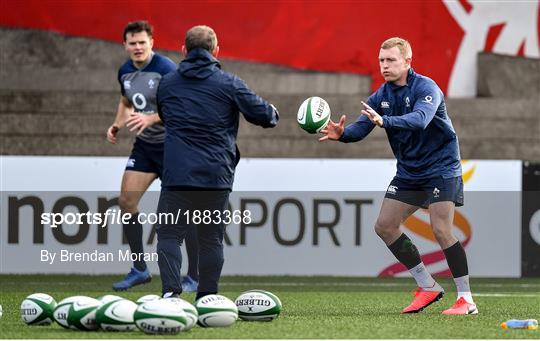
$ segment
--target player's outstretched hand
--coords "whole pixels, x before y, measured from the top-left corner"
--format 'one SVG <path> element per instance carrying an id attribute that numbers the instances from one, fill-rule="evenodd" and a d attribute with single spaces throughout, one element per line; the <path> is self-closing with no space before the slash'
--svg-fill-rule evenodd
<path id="1" fill-rule="evenodd" d="M 383 125 L 383 120 L 381 116 L 366 103 L 362 101 L 361 100 L 362 105 L 366 108 L 360 112 L 367 116 L 370 120 L 373 123 L 380 127 L 384 126 Z"/>
<path id="2" fill-rule="evenodd" d="M 346 116 L 342 115 L 338 123 L 334 123 L 331 119 L 325 128 L 321 130 L 321 133 L 325 135 L 320 138 L 319 137 L 319 141 L 334 140 L 338 140 L 342 135 L 344 131 Z"/>
<path id="3" fill-rule="evenodd" d="M 113 124 L 113 125 L 110 126 L 107 131 L 107 139 L 110 143 L 115 144 L 116 144 L 116 137 L 119 130 L 118 126 Z"/>

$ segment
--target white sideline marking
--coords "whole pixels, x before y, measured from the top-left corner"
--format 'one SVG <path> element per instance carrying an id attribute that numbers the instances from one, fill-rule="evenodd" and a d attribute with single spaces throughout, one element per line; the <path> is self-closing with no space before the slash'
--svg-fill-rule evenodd
<path id="1" fill-rule="evenodd" d="M 523 294 L 515 293 L 517 294 L 509 293 L 473 293 L 474 297 L 478 296 L 483 297 L 529 297 L 540 298 L 540 294 Z"/>

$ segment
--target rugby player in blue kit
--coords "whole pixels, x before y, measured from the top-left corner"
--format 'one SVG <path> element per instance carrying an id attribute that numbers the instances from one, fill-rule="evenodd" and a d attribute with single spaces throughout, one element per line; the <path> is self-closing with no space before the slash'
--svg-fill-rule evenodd
<path id="1" fill-rule="evenodd" d="M 170 72 L 176 70 L 177 66 L 172 60 L 153 51 L 153 28 L 147 21 L 135 21 L 127 24 L 123 32 L 124 46 L 130 58 L 119 68 L 118 79 L 121 89 L 121 95 L 115 120 L 107 132 L 107 140 L 115 145 L 117 134 L 120 128 L 126 126 L 132 131 L 136 131 L 137 136 L 123 175 L 119 203 L 122 213 L 131 213 L 131 220 L 123 226 L 123 231 L 129 245 L 132 254 L 143 255 L 142 225 L 138 220 L 138 205 L 142 196 L 155 179 L 162 176 L 163 152 L 165 136 L 165 128 L 157 113 L 156 93 L 161 77 Z M 192 229 L 186 235 L 185 241 L 189 264 L 188 276 L 184 277 L 182 282 L 183 290 L 189 292 L 197 291 L 198 275 L 197 271 L 198 257 L 198 248 L 196 230 Z M 113 290 L 126 290 L 135 285 L 142 284 L 150 281 L 151 277 L 143 257 L 135 257 L 132 269 L 123 280 L 113 284 Z"/>
<path id="2" fill-rule="evenodd" d="M 330 121 L 327 127 L 320 132 L 324 134 L 319 141 L 334 140 L 346 143 L 359 141 L 366 137 L 376 126 L 385 129 L 393 152 L 397 160 L 397 173 L 388 188 L 375 227 L 376 234 L 382 239 L 393 254 L 409 271 L 418 284 L 412 303 L 403 309 L 403 313 L 416 313 L 442 298 L 444 291 L 427 270 L 415 245 L 400 229 L 400 224 L 421 207 L 429 210 L 432 230 L 445 255 L 457 288 L 458 296 L 454 305 L 442 313 L 446 315 L 458 315 L 477 314 L 478 310 L 473 300 L 470 288 L 467 260 L 464 248 L 452 232 L 455 206 L 463 206 L 463 186 L 458 139 L 447 112 L 442 91 L 432 79 L 416 73 L 411 67 L 412 50 L 408 41 L 395 37 L 387 40 L 381 45 L 379 56 L 380 71 L 386 82 L 363 104 L 362 113 L 354 123 L 345 126 L 345 114 L 337 123 Z"/>

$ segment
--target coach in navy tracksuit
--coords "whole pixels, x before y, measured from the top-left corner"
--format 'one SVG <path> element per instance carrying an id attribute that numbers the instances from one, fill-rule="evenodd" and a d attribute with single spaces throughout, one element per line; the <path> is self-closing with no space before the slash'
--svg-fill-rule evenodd
<path id="1" fill-rule="evenodd" d="M 429 209 L 431 226 L 437 240 L 445 255 L 457 288 L 458 298 L 455 304 L 442 314 L 462 315 L 479 313 L 471 295 L 465 250 L 452 232 L 453 219 L 455 206 L 463 206 L 463 186 L 458 139 L 447 112 L 442 92 L 433 80 L 414 72 L 411 67 L 412 49 L 406 40 L 399 38 L 390 38 L 382 44 L 379 54 L 380 71 L 386 82 L 363 104 L 365 108 L 357 121 L 345 127 L 345 115 L 336 123 L 332 122 L 321 132 L 326 135 L 319 140 L 338 140 L 342 142 L 360 141 L 370 133 L 375 126 L 385 129 L 393 152 L 397 160 L 397 173 L 388 188 L 375 227 L 375 231 L 398 260 L 406 266 L 418 285 L 413 302 L 403 309 L 403 313 L 416 313 L 443 297 L 444 290 L 431 276 L 422 261 L 415 245 L 400 229 L 400 224 L 421 207 Z"/>
<path id="2" fill-rule="evenodd" d="M 217 292 L 223 261 L 223 240 L 229 193 L 232 189 L 235 169 L 240 157 L 236 142 L 240 111 L 250 123 L 265 127 L 275 127 L 279 118 L 277 110 L 269 103 L 255 94 L 240 78 L 221 70 L 217 57 L 219 49 L 214 31 L 208 26 L 195 26 L 186 33 L 185 45 L 181 48 L 186 57 L 180 64 L 178 70 L 163 77 L 158 88 L 158 112 L 166 128 L 162 189 L 158 206 L 158 213 L 180 213 L 178 221 L 158 224 L 157 232 L 158 240 L 157 248 L 162 285 L 163 296 L 168 297 L 181 293 L 180 277 L 181 255 L 179 247 L 189 224 L 198 224 L 199 255 L 199 282 L 197 298 Z M 195 211 L 212 213 L 210 224 L 199 224 Z"/>

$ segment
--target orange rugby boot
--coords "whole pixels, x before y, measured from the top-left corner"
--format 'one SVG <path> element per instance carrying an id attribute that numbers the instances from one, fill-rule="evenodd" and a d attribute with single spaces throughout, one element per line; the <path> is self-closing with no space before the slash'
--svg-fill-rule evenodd
<path id="1" fill-rule="evenodd" d="M 467 302 L 464 297 L 460 297 L 454 304 L 451 308 L 448 309 L 443 311 L 442 314 L 447 315 L 461 315 L 478 314 L 478 310 L 475 304 Z"/>
<path id="2" fill-rule="evenodd" d="M 414 298 L 411 304 L 403 309 L 403 313 L 418 313 L 431 304 L 441 299 L 444 295 L 444 291 L 427 291 L 421 288 L 417 288 L 414 292 Z"/>

